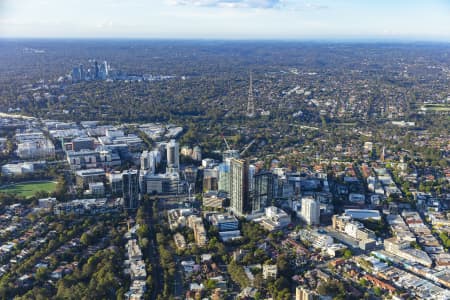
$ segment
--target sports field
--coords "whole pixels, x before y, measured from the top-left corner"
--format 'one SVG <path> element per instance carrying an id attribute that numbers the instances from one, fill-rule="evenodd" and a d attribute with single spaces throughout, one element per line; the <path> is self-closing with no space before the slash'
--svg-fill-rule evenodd
<path id="1" fill-rule="evenodd" d="M 52 192 L 55 190 L 56 186 L 56 182 L 50 181 L 41 181 L 37 182 L 33 182 L 16 184 L 12 185 L 2 188 L 0 188 L 0 192 L 16 194 L 21 197 L 28 198 L 34 195 L 36 192 L 41 191 Z"/>
<path id="2" fill-rule="evenodd" d="M 421 110 L 426 111 L 446 112 L 450 112 L 450 104 L 446 104 L 442 103 L 443 104 L 424 104 L 421 108 Z"/>

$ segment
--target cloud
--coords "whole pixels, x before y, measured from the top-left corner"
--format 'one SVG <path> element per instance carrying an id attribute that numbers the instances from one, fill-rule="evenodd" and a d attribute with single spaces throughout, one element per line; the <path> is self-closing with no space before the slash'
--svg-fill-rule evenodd
<path id="1" fill-rule="evenodd" d="M 231 8 L 255 8 L 264 9 L 277 8 L 281 6 L 283 1 L 281 0 L 168 0 L 169 4 L 177 6 L 187 6 L 208 7 Z"/>
<path id="2" fill-rule="evenodd" d="M 210 7 L 211 8 L 230 8 L 253 9 L 284 9 L 294 11 L 301 11 L 322 10 L 330 8 L 326 5 L 322 4 L 317 1 L 311 0 L 311 2 L 307 2 L 298 0 L 165 0 L 169 5 L 178 6 Z"/>

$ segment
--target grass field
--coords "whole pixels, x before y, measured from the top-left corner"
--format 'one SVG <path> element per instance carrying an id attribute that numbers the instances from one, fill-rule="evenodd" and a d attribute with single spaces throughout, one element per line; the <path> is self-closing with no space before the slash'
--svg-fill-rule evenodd
<path id="1" fill-rule="evenodd" d="M 52 192 L 55 190 L 56 186 L 56 182 L 50 181 L 44 181 L 40 182 L 35 182 L 23 183 L 17 184 L 2 188 L 0 188 L 0 192 L 16 194 L 21 197 L 28 198 L 34 195 L 36 192 L 41 191 Z"/>

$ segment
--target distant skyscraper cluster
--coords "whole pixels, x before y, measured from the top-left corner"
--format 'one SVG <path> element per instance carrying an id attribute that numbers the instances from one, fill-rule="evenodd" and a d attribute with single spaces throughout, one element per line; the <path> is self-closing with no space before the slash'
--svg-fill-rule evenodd
<path id="1" fill-rule="evenodd" d="M 86 70 L 82 64 L 81 63 L 78 67 L 74 67 L 72 70 L 72 81 L 75 82 L 90 80 L 104 80 L 108 78 L 109 74 L 109 67 L 106 61 L 100 64 L 95 60 L 93 60 L 91 66 L 87 69 Z"/>

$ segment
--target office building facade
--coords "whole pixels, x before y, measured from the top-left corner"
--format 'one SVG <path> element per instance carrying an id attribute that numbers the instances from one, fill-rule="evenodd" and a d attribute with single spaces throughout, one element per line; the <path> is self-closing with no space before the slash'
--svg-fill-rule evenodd
<path id="1" fill-rule="evenodd" d="M 123 195 L 124 209 L 137 209 L 139 200 L 139 189 L 138 170 L 130 170 L 122 172 L 122 187 Z"/>
<path id="2" fill-rule="evenodd" d="M 311 197 L 304 197 L 303 199 L 302 197 L 302 202 L 301 215 L 304 221 L 309 225 L 319 225 L 320 223 L 320 203 L 313 198 Z"/>
<path id="3" fill-rule="evenodd" d="M 248 164 L 246 160 L 234 158 L 230 160 L 230 207 L 233 212 L 238 215 L 242 216 L 251 211 L 251 206 L 249 202 L 248 171 Z"/>
<path id="4" fill-rule="evenodd" d="M 252 194 L 252 212 L 257 212 L 262 210 L 266 207 L 271 205 L 274 197 L 275 191 L 275 186 L 276 176 L 271 172 L 266 171 L 264 172 L 260 172 L 254 175 L 254 188 Z"/>

